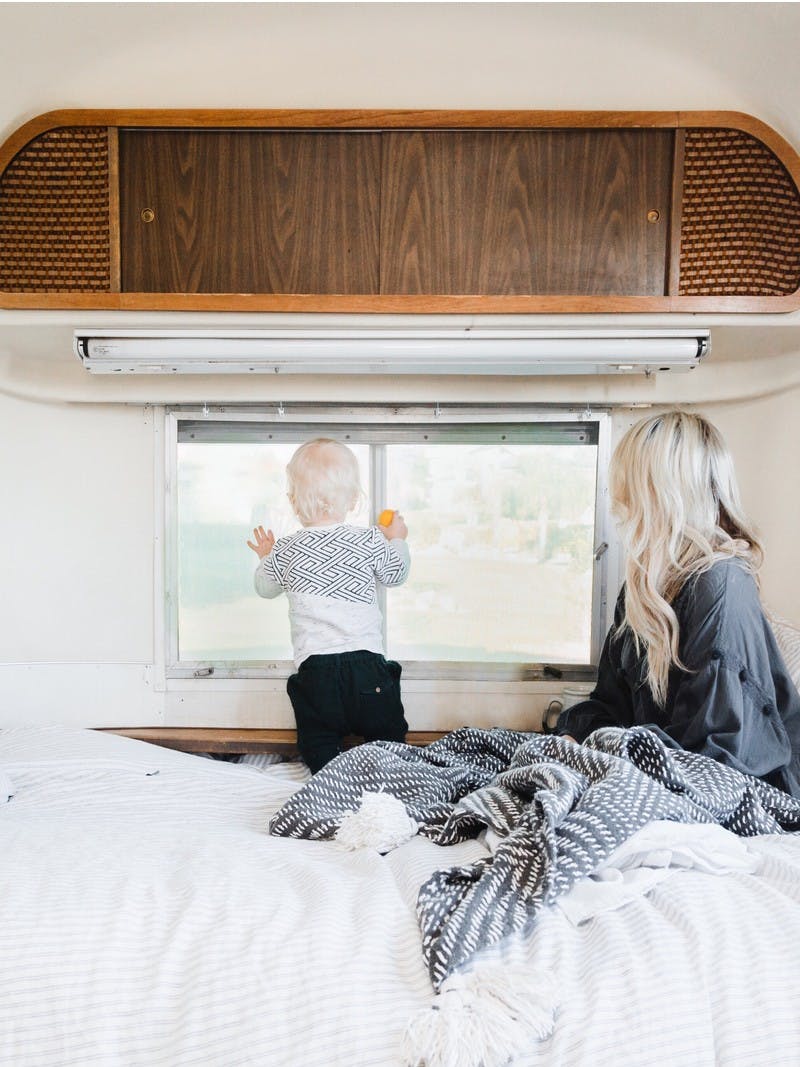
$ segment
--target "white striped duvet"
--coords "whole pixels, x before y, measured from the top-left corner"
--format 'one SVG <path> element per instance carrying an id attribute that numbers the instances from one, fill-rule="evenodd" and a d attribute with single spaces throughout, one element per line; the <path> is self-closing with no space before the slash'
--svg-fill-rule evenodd
<path id="1" fill-rule="evenodd" d="M 208 761 L 109 735 L 54 728 L 0 732 L 0 768 L 14 785 L 14 799 L 0 807 L 0 1066 L 5 1067 L 256 1065 L 271 1067 L 400 1067 L 401 1034 L 410 1017 L 433 1001 L 412 906 L 417 887 L 438 867 L 471 862 L 486 851 L 475 841 L 445 849 L 417 838 L 384 859 L 372 852 L 343 853 L 334 844 L 268 837 L 267 819 L 306 778 L 300 764 L 250 766 Z M 557 975 L 559 1012 L 554 1035 L 518 1061 L 520 1067 L 694 1065 L 750 1067 L 800 1064 L 800 839 L 758 838 L 749 843 L 764 859 L 756 874 L 715 875 L 677 871 L 641 898 L 575 927 L 557 908 L 545 916 L 526 943 L 508 947 L 505 954 Z"/>

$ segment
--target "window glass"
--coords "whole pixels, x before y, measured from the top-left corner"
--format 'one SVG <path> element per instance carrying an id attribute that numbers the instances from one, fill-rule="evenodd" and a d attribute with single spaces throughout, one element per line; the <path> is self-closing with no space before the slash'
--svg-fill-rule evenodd
<path id="1" fill-rule="evenodd" d="M 245 543 L 253 538 L 253 528 L 261 524 L 278 538 L 300 527 L 286 496 L 285 468 L 296 448 L 311 435 L 299 435 L 295 441 L 260 443 L 179 441 L 178 446 L 178 658 L 183 661 L 237 661 L 290 660 L 292 656 L 286 601 L 283 596 L 268 601 L 257 596 L 253 586 L 253 575 L 258 559 Z M 353 449 L 360 463 L 362 486 L 368 484 L 369 456 L 367 447 L 357 444 Z M 352 521 L 366 523 L 368 506 L 366 497 Z"/>
<path id="2" fill-rule="evenodd" d="M 347 520 L 365 526 L 373 513 L 368 492 L 375 492 L 375 511 L 388 507 L 401 510 L 410 529 L 411 571 L 406 585 L 382 591 L 389 657 L 430 664 L 473 664 L 591 663 L 600 605 L 592 601 L 602 579 L 594 560 L 600 422 L 577 420 L 439 425 L 390 423 L 345 426 L 322 422 L 283 426 L 255 419 L 198 419 L 190 414 L 173 419 L 177 439 L 168 558 L 170 663 L 178 672 L 211 663 L 221 675 L 227 669 L 288 671 L 292 654 L 286 597 L 262 599 L 255 592 L 252 580 L 258 557 L 244 544 L 259 524 L 281 537 L 299 528 L 286 495 L 285 467 L 299 444 L 317 436 L 333 436 L 347 443 L 358 457 L 364 494 L 359 510 Z"/>
<path id="3" fill-rule="evenodd" d="M 387 501 L 401 510 L 409 526 L 412 551 L 411 579 L 401 588 L 389 590 L 387 616 L 388 653 L 395 658 L 415 660 L 589 663 L 590 657 L 597 445 L 586 445 L 413 443 L 387 446 Z"/>

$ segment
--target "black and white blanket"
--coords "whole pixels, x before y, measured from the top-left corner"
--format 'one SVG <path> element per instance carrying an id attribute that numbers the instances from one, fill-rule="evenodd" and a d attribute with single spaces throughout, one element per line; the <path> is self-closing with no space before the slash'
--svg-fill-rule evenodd
<path id="1" fill-rule="evenodd" d="M 274 816 L 269 829 L 273 835 L 315 839 L 333 839 L 346 815 L 358 810 L 366 793 L 386 793 L 400 800 L 421 834 L 444 846 L 490 829 L 502 838 L 493 855 L 469 866 L 435 872 L 420 889 L 417 905 L 425 955 L 434 988 L 439 990 L 448 977 L 481 950 L 532 924 L 540 911 L 594 871 L 620 845 L 645 825 L 656 820 L 716 823 L 742 836 L 800 830 L 800 802 L 763 782 L 700 755 L 669 749 L 649 730 L 639 727 L 628 730 L 605 728 L 597 731 L 581 746 L 562 738 L 503 730 L 460 729 L 425 748 L 379 741 L 348 750 L 325 767 Z"/>

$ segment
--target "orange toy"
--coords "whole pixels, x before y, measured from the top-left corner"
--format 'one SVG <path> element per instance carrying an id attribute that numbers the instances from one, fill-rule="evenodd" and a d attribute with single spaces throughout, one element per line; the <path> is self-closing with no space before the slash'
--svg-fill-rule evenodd
<path id="1" fill-rule="evenodd" d="M 378 525 L 388 527 L 391 523 L 395 514 L 394 509 L 385 509 L 380 514 L 378 518 Z"/>

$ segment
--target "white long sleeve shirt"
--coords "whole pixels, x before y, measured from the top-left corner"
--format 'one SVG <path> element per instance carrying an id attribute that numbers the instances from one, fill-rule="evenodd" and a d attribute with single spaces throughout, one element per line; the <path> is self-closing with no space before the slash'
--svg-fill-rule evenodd
<path id="1" fill-rule="evenodd" d="M 278 540 L 269 555 L 259 561 L 254 578 L 256 591 L 261 597 L 274 598 L 284 591 L 287 595 L 295 664 L 297 668 L 310 655 L 366 650 L 383 654 L 382 618 L 377 598 L 377 585 L 394 586 L 402 584 L 409 575 L 410 558 L 407 543 L 402 539 L 387 540 L 377 527 L 359 527 L 342 524 L 306 528 Z"/>

